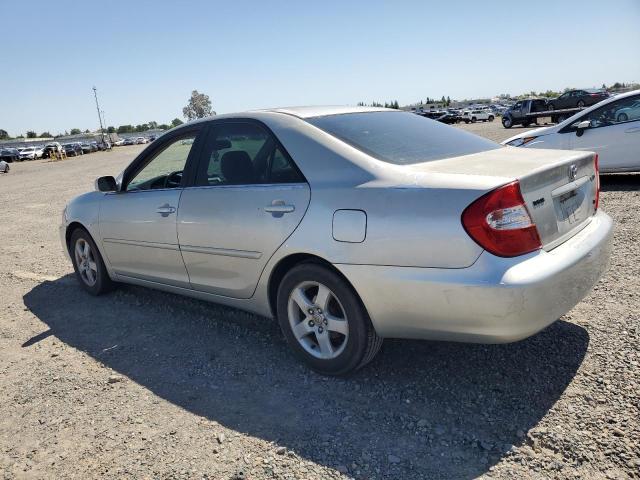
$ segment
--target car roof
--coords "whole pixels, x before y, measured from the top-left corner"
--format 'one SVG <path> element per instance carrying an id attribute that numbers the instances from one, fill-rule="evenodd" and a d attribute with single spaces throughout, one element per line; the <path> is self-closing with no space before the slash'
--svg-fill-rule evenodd
<path id="1" fill-rule="evenodd" d="M 346 114 L 357 113 L 364 113 L 382 111 L 396 111 L 398 110 L 379 107 L 371 107 L 359 106 L 355 107 L 351 106 L 297 106 L 295 107 L 289 107 L 255 110 L 255 112 L 271 112 L 287 114 L 304 119 L 322 116 Z"/>

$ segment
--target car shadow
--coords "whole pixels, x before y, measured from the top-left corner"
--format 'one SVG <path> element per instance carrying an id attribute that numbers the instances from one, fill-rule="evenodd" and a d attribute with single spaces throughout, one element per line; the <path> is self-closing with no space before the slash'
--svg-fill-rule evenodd
<path id="1" fill-rule="evenodd" d="M 528 441 L 526 434 L 549 411 L 571 381 L 583 359 L 590 339 L 586 331 L 574 324 L 559 320 L 533 338 L 509 345 L 479 345 L 421 341 L 387 340 L 381 352 L 370 365 L 348 378 L 326 378 L 311 372 L 292 358 L 275 322 L 233 309 L 137 287 L 122 286 L 115 293 L 93 298 L 80 289 L 71 274 L 54 281 L 41 283 L 23 296 L 26 307 L 50 328 L 23 343 L 25 349 L 51 334 L 178 406 L 242 433 L 277 443 L 313 462 L 349 471 L 356 479 L 387 475 L 393 478 L 474 478 L 487 471 L 514 446 Z M 382 465 L 377 473 L 371 465 Z"/>
<path id="2" fill-rule="evenodd" d="M 640 190 L 640 174 L 628 173 L 622 174 L 601 174 L 600 178 L 602 191 L 636 191 Z"/>

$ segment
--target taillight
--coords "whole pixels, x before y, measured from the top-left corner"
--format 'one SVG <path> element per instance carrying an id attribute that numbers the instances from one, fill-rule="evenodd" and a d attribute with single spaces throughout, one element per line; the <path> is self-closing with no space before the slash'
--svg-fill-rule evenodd
<path id="1" fill-rule="evenodd" d="M 541 242 L 537 229 L 530 216 L 521 193 L 519 182 L 515 181 L 496 189 L 482 196 L 467 207 L 464 211 L 461 218 L 463 226 L 472 239 L 486 250 L 495 255 L 503 257 L 513 257 L 541 249 Z"/>
<path id="2" fill-rule="evenodd" d="M 599 206 L 600 188 L 599 165 L 599 161 L 597 152 L 594 157 L 594 169 L 595 173 L 596 189 L 594 203 L 594 211 L 598 211 L 597 210 Z"/>

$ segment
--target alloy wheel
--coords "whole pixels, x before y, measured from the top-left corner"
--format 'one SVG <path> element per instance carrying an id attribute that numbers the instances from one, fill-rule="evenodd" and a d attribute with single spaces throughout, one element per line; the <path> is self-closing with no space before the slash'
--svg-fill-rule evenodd
<path id="1" fill-rule="evenodd" d="M 97 265 L 94 254 L 90 245 L 85 239 L 79 238 L 76 242 L 74 252 L 77 268 L 81 278 L 85 284 L 91 287 L 96 283 L 98 274 L 97 269 Z"/>
<path id="2" fill-rule="evenodd" d="M 297 285 L 290 293 L 288 303 L 288 318 L 292 333 L 298 342 L 310 355 L 323 360 L 329 360 L 338 357 L 344 350 L 347 344 L 349 327 L 346 312 L 336 295 L 326 286 L 318 282 L 312 281 L 306 281 Z"/>

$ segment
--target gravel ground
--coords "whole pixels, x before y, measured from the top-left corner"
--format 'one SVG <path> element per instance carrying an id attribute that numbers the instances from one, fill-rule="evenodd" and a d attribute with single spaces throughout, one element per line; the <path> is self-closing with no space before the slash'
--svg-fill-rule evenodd
<path id="1" fill-rule="evenodd" d="M 624 175 L 603 178 L 602 207 L 616 219 L 613 266 L 589 297 L 543 332 L 520 343 L 492 346 L 389 340 L 372 364 L 348 379 L 323 378 L 308 371 L 291 357 L 275 323 L 240 311 L 136 287 L 125 287 L 95 299 L 79 289 L 59 245 L 57 226 L 64 203 L 73 196 L 91 188 L 94 177 L 119 172 L 141 148 L 135 146 L 54 163 L 38 161 L 15 164 L 8 175 L 0 175 L 2 253 L 0 261 L 0 474 L 5 478 L 343 479 L 598 478 L 640 478 L 639 370 L 640 310 L 640 244 L 640 176 Z M 497 122 L 460 127 L 500 140 L 523 129 L 505 130 Z"/>

